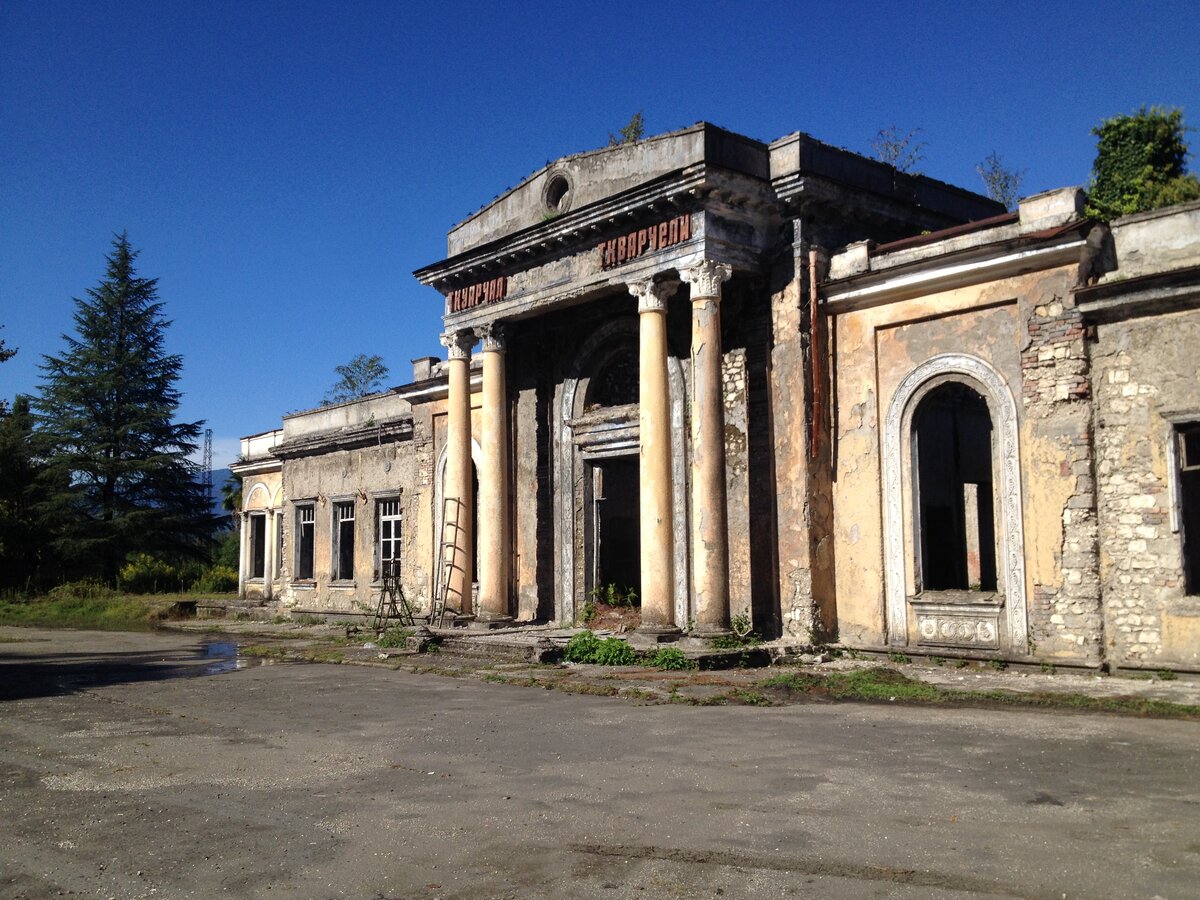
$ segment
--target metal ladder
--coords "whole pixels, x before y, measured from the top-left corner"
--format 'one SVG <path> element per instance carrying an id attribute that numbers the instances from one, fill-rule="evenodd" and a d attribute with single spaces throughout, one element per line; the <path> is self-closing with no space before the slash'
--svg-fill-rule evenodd
<path id="1" fill-rule="evenodd" d="M 437 621 L 437 627 L 443 627 L 447 613 L 457 616 L 462 610 L 461 596 L 459 596 L 457 608 L 450 605 L 450 586 L 451 578 L 456 569 L 462 570 L 456 560 L 460 538 L 462 534 L 461 513 L 464 505 L 458 497 L 446 497 L 443 504 L 442 533 L 442 540 L 439 545 L 436 567 L 438 577 L 429 618 L 430 627 Z M 464 553 L 469 552 L 466 547 L 462 549 Z"/>
<path id="2" fill-rule="evenodd" d="M 415 625 L 415 608 L 406 598 L 401 581 L 399 560 L 390 560 L 382 564 L 382 587 L 375 615 L 373 627 L 377 632 L 383 629 L 387 622 L 393 619 L 398 619 L 402 625 Z"/>

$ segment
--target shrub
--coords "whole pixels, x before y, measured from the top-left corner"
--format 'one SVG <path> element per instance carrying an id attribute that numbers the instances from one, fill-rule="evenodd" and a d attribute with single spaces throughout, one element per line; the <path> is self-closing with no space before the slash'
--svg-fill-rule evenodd
<path id="1" fill-rule="evenodd" d="M 394 626 L 384 631 L 375 642 L 379 648 L 402 648 L 406 646 L 406 639 L 414 633 L 414 629 L 398 626 Z"/>
<path id="2" fill-rule="evenodd" d="M 637 664 L 639 658 L 638 654 L 626 642 L 614 637 L 601 640 L 592 631 L 581 631 L 572 637 L 565 648 L 564 657 L 565 661 L 610 666 Z"/>
<path id="3" fill-rule="evenodd" d="M 142 594 L 179 589 L 179 575 L 175 567 L 164 561 L 143 553 L 139 553 L 132 556 L 119 572 L 118 580 L 121 587 L 129 592 Z"/>
<path id="4" fill-rule="evenodd" d="M 211 593 L 226 593 L 236 591 L 238 586 L 238 575 L 235 569 L 221 565 L 213 565 L 204 571 L 193 583 L 191 589 L 198 592 Z"/>
<path id="5" fill-rule="evenodd" d="M 575 662 L 584 663 L 591 662 L 600 641 L 593 632 L 585 630 L 578 633 L 569 640 L 564 652 L 564 659 L 569 662 Z"/>
<path id="6" fill-rule="evenodd" d="M 693 667 L 692 661 L 687 658 L 678 647 L 665 647 L 658 650 L 651 659 L 651 665 L 661 670 L 685 670 Z"/>
<path id="7" fill-rule="evenodd" d="M 73 600 L 90 601 L 113 600 L 119 595 L 116 591 L 97 580 L 83 580 L 61 584 L 49 591 L 48 596 L 52 601 L 60 602 Z"/>

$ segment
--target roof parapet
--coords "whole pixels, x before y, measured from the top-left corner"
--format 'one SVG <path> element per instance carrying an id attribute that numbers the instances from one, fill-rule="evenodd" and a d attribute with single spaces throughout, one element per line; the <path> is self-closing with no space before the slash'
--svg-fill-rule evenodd
<path id="1" fill-rule="evenodd" d="M 1019 229 L 1022 234 L 1041 231 L 1061 226 L 1083 219 L 1086 196 L 1080 187 L 1067 187 L 1047 191 L 1019 200 Z"/>

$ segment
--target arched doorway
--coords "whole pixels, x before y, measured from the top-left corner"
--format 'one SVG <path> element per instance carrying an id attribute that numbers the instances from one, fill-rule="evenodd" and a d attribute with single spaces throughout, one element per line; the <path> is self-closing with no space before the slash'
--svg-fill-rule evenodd
<path id="1" fill-rule="evenodd" d="M 907 645 L 914 629 L 917 643 L 998 650 L 1014 655 L 1028 654 L 1028 644 L 1021 477 L 1016 403 L 1004 379 L 987 362 L 966 354 L 943 354 L 922 363 L 901 380 L 889 404 L 883 426 L 882 445 L 886 642 Z"/>
<path id="2" fill-rule="evenodd" d="M 963 382 L 949 381 L 934 388 L 919 401 L 913 417 L 912 448 L 917 486 L 915 490 L 920 567 L 918 575 L 919 592 L 954 590 L 992 592 L 997 590 L 992 465 L 992 425 L 985 398 Z"/>

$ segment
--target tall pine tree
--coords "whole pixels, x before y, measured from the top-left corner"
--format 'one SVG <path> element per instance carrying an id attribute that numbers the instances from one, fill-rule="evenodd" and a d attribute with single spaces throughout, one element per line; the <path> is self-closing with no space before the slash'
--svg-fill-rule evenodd
<path id="1" fill-rule="evenodd" d="M 75 336 L 63 335 L 67 350 L 60 356 L 45 356 L 41 394 L 36 403 L 39 454 L 46 464 L 41 510 L 53 533 L 51 547 L 67 577 L 95 576 L 113 584 L 124 560 L 134 552 L 173 558 L 203 556 L 212 532 L 212 513 L 195 464 L 187 459 L 195 451 L 202 424 L 174 422 L 181 395 L 175 386 L 182 368 L 181 356 L 165 353 L 164 338 L 169 322 L 163 316 L 155 279 L 138 278 L 133 265 L 137 256 L 124 233 L 114 239 L 105 278 L 82 299 L 75 298 Z"/>

